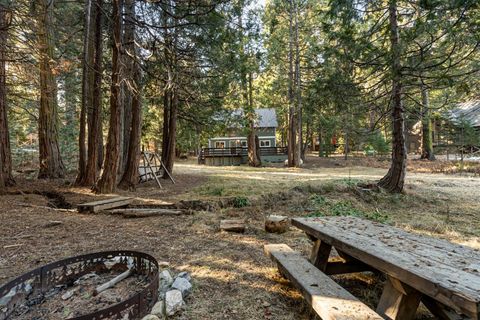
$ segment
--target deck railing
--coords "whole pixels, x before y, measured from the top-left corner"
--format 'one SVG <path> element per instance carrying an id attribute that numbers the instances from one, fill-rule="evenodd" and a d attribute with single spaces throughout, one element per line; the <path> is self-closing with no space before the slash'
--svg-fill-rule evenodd
<path id="1" fill-rule="evenodd" d="M 223 157 L 242 156 L 246 156 L 248 153 L 248 148 L 244 147 L 230 147 L 228 148 L 203 148 L 199 155 L 199 160 L 200 162 L 204 161 L 206 157 Z M 287 147 L 260 147 L 260 155 L 264 156 L 287 155 Z"/>

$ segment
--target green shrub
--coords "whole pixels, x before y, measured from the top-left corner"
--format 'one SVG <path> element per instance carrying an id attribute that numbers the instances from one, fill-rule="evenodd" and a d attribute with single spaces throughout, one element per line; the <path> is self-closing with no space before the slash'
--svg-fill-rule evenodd
<path id="1" fill-rule="evenodd" d="M 250 202 L 248 198 L 240 196 L 233 198 L 233 206 L 236 208 L 240 208 L 245 207 L 250 205 Z"/>

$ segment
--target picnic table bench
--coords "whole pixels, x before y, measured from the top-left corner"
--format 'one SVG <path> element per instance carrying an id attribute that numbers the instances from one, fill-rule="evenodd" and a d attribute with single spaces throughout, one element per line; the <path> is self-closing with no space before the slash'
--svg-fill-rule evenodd
<path id="1" fill-rule="evenodd" d="M 480 253 L 478 249 L 469 248 L 443 240 L 411 233 L 391 226 L 354 217 L 323 217 L 319 218 L 293 218 L 292 224 L 304 231 L 314 241 L 309 262 L 316 268 L 313 272 L 321 274 L 317 276 L 366 271 L 370 270 L 383 273 L 388 277 L 375 313 L 383 318 L 407 320 L 413 319 L 421 301 L 438 319 L 465 319 L 465 316 L 475 320 L 480 320 Z M 267 245 L 265 250 L 275 252 L 281 261 L 273 259 L 279 265 L 283 263 L 281 270 L 295 283 L 293 274 L 284 271 L 288 259 L 280 255 L 273 245 Z M 333 247 L 340 257 L 341 261 L 328 260 Z M 317 309 L 326 310 L 325 306 L 317 305 Z M 327 319 L 338 319 L 343 318 L 334 316 Z M 358 319 L 346 316 L 342 319 Z M 331 289 L 328 294 L 332 294 Z"/>

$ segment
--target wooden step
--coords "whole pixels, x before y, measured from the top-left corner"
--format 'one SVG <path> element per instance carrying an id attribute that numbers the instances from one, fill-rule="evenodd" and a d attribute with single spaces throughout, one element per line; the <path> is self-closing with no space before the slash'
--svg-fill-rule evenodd
<path id="1" fill-rule="evenodd" d="M 88 212 L 95 213 L 104 210 L 110 209 L 117 208 L 129 205 L 134 200 L 129 197 L 116 197 L 109 199 L 103 200 L 80 204 L 77 207 L 78 212 Z"/>
<path id="2" fill-rule="evenodd" d="M 276 264 L 281 274 L 290 280 L 302 293 L 304 297 L 310 304 L 317 314 L 324 320 L 345 320 L 349 319 L 362 320 L 373 319 L 378 320 L 382 320 L 383 318 L 348 292 L 329 277 L 318 269 L 298 253 L 285 244 L 270 244 L 264 246 L 265 254 L 271 258 Z"/>

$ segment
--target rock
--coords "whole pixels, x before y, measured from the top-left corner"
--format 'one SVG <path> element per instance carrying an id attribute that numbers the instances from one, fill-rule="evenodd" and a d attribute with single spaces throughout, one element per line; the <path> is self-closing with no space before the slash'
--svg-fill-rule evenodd
<path id="1" fill-rule="evenodd" d="M 174 280 L 169 270 L 167 269 L 166 269 L 162 271 L 159 276 L 159 292 L 161 292 L 165 293 L 170 287 L 173 284 Z"/>
<path id="2" fill-rule="evenodd" d="M 162 319 L 165 317 L 165 302 L 162 300 L 160 300 L 154 305 L 150 313 Z"/>
<path id="3" fill-rule="evenodd" d="M 191 277 L 189 273 L 187 272 L 181 272 L 176 276 L 182 278 L 183 278 L 190 282 L 191 281 Z"/>
<path id="4" fill-rule="evenodd" d="M 164 261 L 160 261 L 159 263 L 158 261 L 159 268 L 168 268 L 170 264 L 168 263 L 170 262 Z"/>
<path id="5" fill-rule="evenodd" d="M 165 300 L 166 312 L 167 316 L 171 316 L 182 310 L 185 305 L 185 303 L 183 300 L 182 296 L 182 292 L 179 290 L 174 289 L 167 292 L 165 296 Z"/>
<path id="6" fill-rule="evenodd" d="M 76 290 L 70 290 L 68 291 L 61 296 L 62 300 L 67 300 L 71 298 L 74 294 Z"/>
<path id="7" fill-rule="evenodd" d="M 191 283 L 186 279 L 181 277 L 177 277 L 174 282 L 172 286 L 172 288 L 181 291 L 182 295 L 182 297 L 186 297 L 191 293 L 192 287 Z"/>
<path id="8" fill-rule="evenodd" d="M 283 233 L 287 231 L 289 227 L 289 218 L 285 216 L 275 215 L 271 215 L 265 218 L 265 231 L 271 233 Z"/>
<path id="9" fill-rule="evenodd" d="M 140 320 L 160 320 L 160 318 L 154 315 L 150 314 L 145 316 Z"/>

